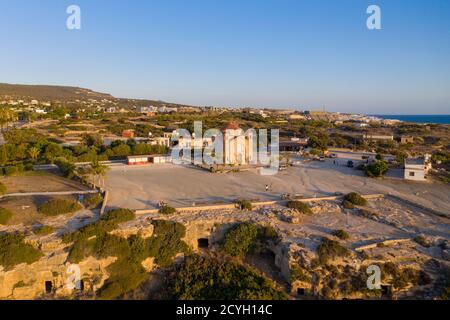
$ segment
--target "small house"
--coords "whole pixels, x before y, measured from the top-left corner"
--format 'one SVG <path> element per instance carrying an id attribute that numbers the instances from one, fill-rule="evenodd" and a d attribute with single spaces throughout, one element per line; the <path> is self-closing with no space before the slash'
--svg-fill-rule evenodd
<path id="1" fill-rule="evenodd" d="M 134 138 L 135 134 L 134 130 L 124 130 L 122 133 L 122 137 L 125 138 Z"/>
<path id="2" fill-rule="evenodd" d="M 404 179 L 408 180 L 421 181 L 425 181 L 429 170 L 431 169 L 431 163 L 429 154 L 424 156 L 415 158 L 409 158 L 405 159 L 404 170 Z"/>

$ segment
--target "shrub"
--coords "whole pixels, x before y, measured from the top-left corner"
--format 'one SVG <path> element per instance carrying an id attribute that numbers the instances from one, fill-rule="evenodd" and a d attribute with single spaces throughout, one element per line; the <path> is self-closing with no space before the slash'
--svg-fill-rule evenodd
<path id="1" fill-rule="evenodd" d="M 350 236 L 349 235 L 345 230 L 339 229 L 341 230 L 337 230 L 333 232 L 334 233 L 332 234 L 340 239 L 345 240 L 349 239 Z"/>
<path id="2" fill-rule="evenodd" d="M 280 241 L 280 237 L 278 233 L 274 227 L 270 226 L 263 226 L 258 229 L 258 239 L 265 241 L 273 241 L 276 243 L 278 243 Z"/>
<path id="3" fill-rule="evenodd" d="M 67 160 L 66 158 L 62 157 L 58 157 L 54 162 L 59 168 L 59 169 L 64 176 L 70 179 L 74 177 L 76 168 L 75 164 Z"/>
<path id="4" fill-rule="evenodd" d="M 31 245 L 24 242 L 24 235 L 20 234 L 11 234 L 5 233 L 0 235 L 0 264 L 7 270 L 8 270 L 19 264 L 24 263 L 30 264 L 35 262 L 41 258 L 42 253 Z"/>
<path id="5" fill-rule="evenodd" d="M 389 167 L 387 163 L 383 161 L 375 161 L 377 162 L 367 165 L 365 169 L 365 173 L 370 177 L 383 177 L 389 169 Z"/>
<path id="6" fill-rule="evenodd" d="M 125 209 L 121 208 L 120 209 L 116 209 L 110 210 L 101 218 L 101 220 L 108 221 L 113 221 L 118 224 L 133 220 L 135 219 L 135 215 L 133 211 L 129 209 Z"/>
<path id="7" fill-rule="evenodd" d="M 182 224 L 164 220 L 158 220 L 151 222 L 154 226 L 154 235 L 149 239 L 143 239 L 138 236 L 132 236 L 127 239 L 108 233 L 117 228 L 118 224 L 135 218 L 133 211 L 126 209 L 116 209 L 110 211 L 95 223 L 86 226 L 73 233 L 65 234 L 62 239 L 66 243 L 73 242 L 69 252 L 68 261 L 77 263 L 90 256 L 98 258 L 117 257 L 116 261 L 107 268 L 110 277 L 99 291 L 99 299 L 111 299 L 119 297 L 135 289 L 149 277 L 140 263 L 148 257 L 155 257 L 155 263 L 162 267 L 168 267 L 172 262 L 174 257 L 180 252 L 188 253 L 189 249 L 186 243 L 181 240 L 185 235 L 186 230 Z"/>
<path id="8" fill-rule="evenodd" d="M 60 215 L 65 214 L 72 213 L 81 210 L 82 206 L 77 202 L 73 200 L 57 199 L 53 199 L 48 201 L 42 205 L 38 208 L 38 212 L 45 215 L 52 216 Z"/>
<path id="9" fill-rule="evenodd" d="M 366 218 L 372 219 L 376 221 L 379 219 L 379 215 L 376 213 L 364 208 L 361 208 L 357 211 L 359 211 L 359 214 Z"/>
<path id="10" fill-rule="evenodd" d="M 166 214 L 164 215 L 175 214 L 177 212 L 176 209 L 170 206 L 162 206 L 159 211 L 160 214 Z"/>
<path id="11" fill-rule="evenodd" d="M 40 235 L 42 236 L 50 234 L 54 232 L 54 228 L 50 226 L 44 225 L 45 226 L 41 226 L 33 230 L 33 231 L 36 235 Z"/>
<path id="12" fill-rule="evenodd" d="M 349 202 L 354 205 L 364 206 L 367 204 L 367 200 L 364 198 L 359 194 L 355 192 L 354 192 L 347 194 L 344 198 L 344 200 Z"/>
<path id="13" fill-rule="evenodd" d="M 429 242 L 424 236 L 420 235 L 416 237 L 415 236 L 414 241 L 417 243 L 426 248 L 428 248 L 432 245 Z"/>
<path id="14" fill-rule="evenodd" d="M 288 299 L 287 295 L 281 291 L 276 289 L 272 281 L 260 275 L 250 268 L 229 259 L 222 259 L 206 256 L 193 255 L 186 257 L 182 264 L 178 265 L 172 273 L 172 278 L 169 279 L 169 288 L 175 299 L 184 300 L 281 300 Z"/>
<path id="15" fill-rule="evenodd" d="M 308 283 L 311 283 L 312 278 L 305 272 L 305 270 L 298 266 L 296 266 L 291 269 L 291 281 L 300 281 Z"/>
<path id="16" fill-rule="evenodd" d="M 241 223 L 236 225 L 226 232 L 225 237 L 223 244 L 223 250 L 228 254 L 232 256 L 237 256 L 242 257 L 246 255 L 251 252 L 254 248 L 257 239 L 258 233 L 258 228 L 254 224 L 248 223 Z"/>
<path id="17" fill-rule="evenodd" d="M 339 242 L 325 238 L 324 238 L 322 242 L 318 247 L 318 253 L 320 262 L 323 264 L 327 263 L 329 259 L 334 259 L 338 257 L 345 257 L 349 255 L 349 252 L 346 248 L 339 244 Z"/>
<path id="18" fill-rule="evenodd" d="M 20 171 L 19 170 L 16 166 L 11 166 L 3 168 L 4 175 L 9 176 L 11 176 L 16 174 Z"/>
<path id="19" fill-rule="evenodd" d="M 243 199 L 239 199 L 234 202 L 238 205 L 238 206 L 240 210 L 244 210 L 251 211 L 252 209 L 252 205 L 250 201 Z"/>
<path id="20" fill-rule="evenodd" d="M 84 203 L 85 206 L 91 209 L 97 208 L 103 201 L 103 198 L 100 193 L 99 195 L 98 193 L 89 196 L 85 198 Z"/>
<path id="21" fill-rule="evenodd" d="M 183 224 L 162 220 L 153 221 L 154 229 L 154 237 L 150 238 L 148 242 L 148 255 L 155 257 L 155 263 L 162 267 L 168 267 L 172 262 L 175 255 L 180 252 L 187 253 L 189 252 L 189 248 L 185 242 L 181 240 L 185 236 L 186 230 Z"/>
<path id="22" fill-rule="evenodd" d="M 63 242 L 68 243 L 76 241 L 82 239 L 87 239 L 93 236 L 97 236 L 111 231 L 117 228 L 120 223 L 126 222 L 134 219 L 135 215 L 133 211 L 128 209 L 114 209 L 109 211 L 104 215 L 96 222 L 92 224 L 87 225 L 72 233 L 67 233 L 63 235 Z"/>
<path id="23" fill-rule="evenodd" d="M 343 203 L 343 207 L 346 209 L 353 209 L 355 208 L 354 204 L 347 200 L 344 200 Z"/>
<path id="24" fill-rule="evenodd" d="M 0 195 L 2 195 L 6 193 L 7 192 L 7 188 L 1 181 L 0 184 Z"/>
<path id="25" fill-rule="evenodd" d="M 6 225 L 12 216 L 14 214 L 9 210 L 5 208 L 1 207 L 0 207 L 0 225 Z"/>
<path id="26" fill-rule="evenodd" d="M 312 214 L 312 211 L 309 205 L 306 203 L 299 201 L 290 201 L 287 203 L 287 207 L 298 211 L 305 214 Z"/>

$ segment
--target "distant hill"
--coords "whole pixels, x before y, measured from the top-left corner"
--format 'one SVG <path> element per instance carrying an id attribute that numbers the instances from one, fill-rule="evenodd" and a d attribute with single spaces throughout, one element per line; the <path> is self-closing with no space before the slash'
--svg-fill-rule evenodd
<path id="1" fill-rule="evenodd" d="M 116 98 L 109 94 L 96 92 L 92 90 L 83 88 L 67 86 L 39 85 L 32 85 L 12 84 L 0 83 L 0 97 L 6 97 L 16 99 L 22 99 L 26 100 L 35 99 L 41 101 L 50 101 L 73 102 L 76 100 L 85 101 L 89 99 L 94 99 L 99 100 L 106 99 L 120 103 L 120 106 L 126 108 L 131 108 L 134 106 L 145 106 L 152 105 L 158 107 L 165 105 L 169 107 L 175 107 L 188 106 L 188 105 L 166 102 L 158 100 L 152 100 L 120 98 Z"/>
<path id="2" fill-rule="evenodd" d="M 27 97 L 39 100 L 45 100 L 56 101 L 54 100 L 65 101 L 95 99 L 99 100 L 104 99 L 114 99 L 114 97 L 109 94 L 96 92 L 89 89 L 76 87 L 62 86 L 38 85 L 5 84 L 0 82 L 0 96 L 8 96 L 18 98 L 22 98 Z"/>

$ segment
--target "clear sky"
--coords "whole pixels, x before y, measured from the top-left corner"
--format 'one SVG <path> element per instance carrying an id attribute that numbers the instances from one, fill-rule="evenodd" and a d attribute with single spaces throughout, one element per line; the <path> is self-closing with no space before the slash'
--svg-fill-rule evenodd
<path id="1" fill-rule="evenodd" d="M 450 114 L 450 0 L 327 0 L 130 0 L 126 1 L 104 0 L 0 0 L 0 83 L 51 84 L 80 86 L 122 97 L 157 99 L 174 102 L 205 105 L 272 107 L 286 107 L 304 109 L 320 109 L 324 106 L 331 111 L 400 114 Z M 66 8 L 72 4 L 80 5 L 82 29 L 77 32 L 66 29 Z M 367 7 L 371 4 L 380 5 L 382 14 L 382 31 L 366 29 Z"/>

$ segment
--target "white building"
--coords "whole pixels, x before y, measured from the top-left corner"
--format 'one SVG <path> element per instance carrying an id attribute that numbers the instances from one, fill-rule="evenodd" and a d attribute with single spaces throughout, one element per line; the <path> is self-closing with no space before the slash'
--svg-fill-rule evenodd
<path id="1" fill-rule="evenodd" d="M 223 129 L 224 133 L 224 164 L 243 165 L 250 164 L 254 159 L 253 146 L 254 138 L 252 133 L 244 134 L 243 130 L 235 123 L 230 123 Z"/>
<path id="2" fill-rule="evenodd" d="M 424 155 L 426 156 L 415 158 L 409 158 L 405 159 L 404 170 L 404 179 L 408 180 L 421 181 L 425 181 L 428 173 L 432 166 L 431 167 L 430 155 Z"/>

